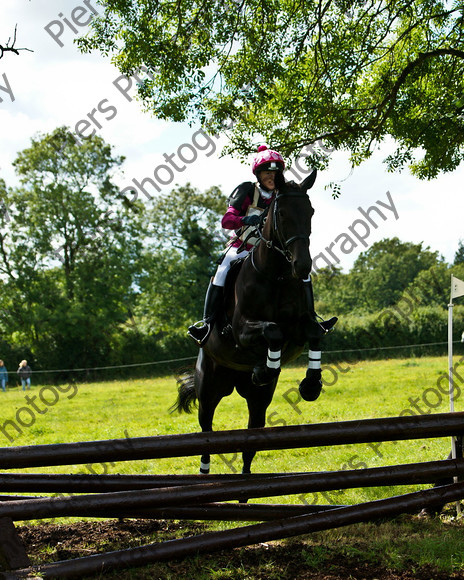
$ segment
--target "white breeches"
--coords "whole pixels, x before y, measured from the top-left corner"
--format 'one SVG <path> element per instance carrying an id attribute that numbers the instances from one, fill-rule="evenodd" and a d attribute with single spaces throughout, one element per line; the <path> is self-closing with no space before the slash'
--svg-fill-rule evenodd
<path id="1" fill-rule="evenodd" d="M 231 246 L 228 250 L 223 259 L 221 263 L 218 267 L 215 275 L 213 279 L 213 284 L 217 286 L 224 287 L 225 285 L 226 277 L 229 270 L 231 262 L 239 258 L 245 257 L 249 252 L 244 248 L 241 252 L 237 253 L 238 248 Z"/>

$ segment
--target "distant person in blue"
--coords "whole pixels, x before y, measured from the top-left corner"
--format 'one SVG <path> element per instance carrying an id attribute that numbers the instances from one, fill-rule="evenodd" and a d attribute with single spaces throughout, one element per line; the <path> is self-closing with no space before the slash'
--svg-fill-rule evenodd
<path id="1" fill-rule="evenodd" d="M 4 360 L 0 360 L 0 380 L 2 391 L 6 391 L 6 385 L 8 382 L 8 373 L 3 361 Z"/>
<path id="2" fill-rule="evenodd" d="M 32 372 L 30 367 L 27 364 L 27 360 L 22 360 L 19 365 L 17 373 L 18 373 L 21 380 L 22 388 L 23 391 L 27 389 L 30 389 Z"/>

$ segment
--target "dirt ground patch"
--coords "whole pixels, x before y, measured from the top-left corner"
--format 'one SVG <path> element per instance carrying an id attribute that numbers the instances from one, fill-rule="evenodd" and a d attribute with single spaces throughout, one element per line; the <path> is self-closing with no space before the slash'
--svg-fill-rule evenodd
<path id="1" fill-rule="evenodd" d="M 431 580 L 464 579 L 464 573 L 444 573 L 432 565 L 420 566 L 411 563 L 406 569 L 387 569 L 372 559 L 372 555 L 363 554 L 362 549 L 352 550 L 351 554 L 341 553 L 335 542 L 334 546 L 320 545 L 307 537 L 273 542 L 179 560 L 155 563 L 149 566 L 94 575 L 88 578 L 116 578 L 124 580 L 224 579 L 231 580 Z M 37 525 L 22 525 L 17 527 L 20 537 L 33 564 L 72 559 L 109 551 L 135 547 L 176 538 L 200 534 L 208 530 L 207 524 L 199 523 L 185 523 L 160 520 L 106 520 L 102 521 L 87 521 L 63 525 L 48 523 Z"/>

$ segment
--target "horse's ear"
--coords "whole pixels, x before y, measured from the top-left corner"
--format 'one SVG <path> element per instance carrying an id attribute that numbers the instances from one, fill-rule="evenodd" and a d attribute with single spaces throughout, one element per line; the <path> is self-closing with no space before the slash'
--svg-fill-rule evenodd
<path id="1" fill-rule="evenodd" d="M 305 191 L 306 191 L 311 188 L 314 184 L 316 179 L 317 173 L 317 169 L 313 169 L 311 173 L 300 185 L 301 189 Z"/>

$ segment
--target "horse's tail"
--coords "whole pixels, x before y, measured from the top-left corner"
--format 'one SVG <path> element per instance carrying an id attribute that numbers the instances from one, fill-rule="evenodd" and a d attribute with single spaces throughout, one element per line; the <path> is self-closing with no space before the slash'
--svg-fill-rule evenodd
<path id="1" fill-rule="evenodd" d="M 196 406 L 197 398 L 195 387 L 194 376 L 194 372 L 187 372 L 177 377 L 178 391 L 177 401 L 170 407 L 169 412 L 172 413 L 176 412 L 180 413 L 184 412 L 187 413 L 191 413 Z"/>

